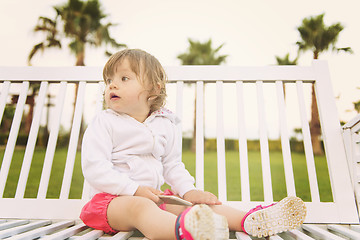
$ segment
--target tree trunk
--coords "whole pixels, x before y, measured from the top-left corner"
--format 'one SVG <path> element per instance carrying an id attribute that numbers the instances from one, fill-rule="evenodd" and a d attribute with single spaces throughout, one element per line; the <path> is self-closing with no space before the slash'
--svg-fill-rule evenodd
<path id="1" fill-rule="evenodd" d="M 314 59 L 318 59 L 319 52 L 316 50 L 313 52 L 313 57 Z"/>
<path id="2" fill-rule="evenodd" d="M 284 81 L 283 84 L 283 89 L 284 99 L 286 103 L 286 86 Z"/>
<path id="3" fill-rule="evenodd" d="M 324 154 L 322 146 L 320 136 L 321 138 L 321 129 L 318 111 L 317 102 L 315 94 L 315 87 L 313 83 L 312 86 L 312 94 L 311 113 L 310 130 L 312 143 L 313 149 L 313 153 L 316 155 L 322 155 Z M 318 51 L 314 51 L 314 59 L 318 59 L 319 52 Z"/>

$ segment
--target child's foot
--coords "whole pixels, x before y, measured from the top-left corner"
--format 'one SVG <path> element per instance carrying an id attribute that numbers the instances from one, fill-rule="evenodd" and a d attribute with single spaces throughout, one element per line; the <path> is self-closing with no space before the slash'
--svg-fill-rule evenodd
<path id="1" fill-rule="evenodd" d="M 218 240 L 229 239 L 229 232 L 228 225 L 227 221 L 225 217 L 214 213 L 211 208 L 206 205 L 196 205 L 188 209 L 181 213 L 177 219 L 175 228 L 176 236 L 177 240 L 183 240 L 181 239 L 192 240 Z"/>
<path id="2" fill-rule="evenodd" d="M 304 222 L 306 214 L 306 207 L 304 203 L 299 197 L 290 196 L 283 199 L 278 203 L 267 206 L 258 206 L 248 212 L 245 216 L 242 221 L 242 228 L 244 232 L 248 234 L 259 238 L 274 235 L 278 233 L 297 228 L 299 226 Z"/>

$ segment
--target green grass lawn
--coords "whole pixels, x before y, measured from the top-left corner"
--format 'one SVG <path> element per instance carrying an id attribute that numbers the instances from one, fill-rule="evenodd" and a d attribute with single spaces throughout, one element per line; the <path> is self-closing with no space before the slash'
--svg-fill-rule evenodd
<path id="1" fill-rule="evenodd" d="M 228 200 L 241 200 L 239 152 L 229 150 L 226 154 L 227 184 Z M 311 201 L 310 190 L 304 153 L 293 153 L 292 157 L 297 195 L 306 201 Z M 282 156 L 282 152 L 270 152 L 271 171 L 274 200 L 277 201 L 286 196 L 286 192 L 285 179 Z M 263 191 L 260 152 L 248 152 L 249 164 L 250 184 L 251 200 L 263 200 Z M 67 152 L 67 149 L 58 149 L 55 154 L 47 196 L 49 198 L 58 198 L 60 193 Z M 25 197 L 30 198 L 36 197 L 39 185 L 45 152 L 45 149 L 36 149 L 34 155 L 33 160 L 25 193 Z M 321 201 L 332 201 L 332 196 L 326 160 L 326 157 L 316 157 L 315 160 Z M 5 189 L 4 197 L 14 197 L 24 154 L 24 150 L 18 149 L 14 151 L 13 159 Z M 205 152 L 205 190 L 212 192 L 217 194 L 217 162 L 216 152 Z M 83 177 L 81 172 L 80 159 L 80 153 L 77 153 L 70 194 L 70 198 L 80 198 L 83 184 Z M 190 173 L 195 176 L 195 154 L 186 150 L 183 154 L 183 160 Z M 4 153 L 4 149 L 0 149 L 0 156 L 1 162 Z"/>
<path id="2" fill-rule="evenodd" d="M 65 167 L 65 163 L 67 155 L 67 149 L 57 149 L 55 153 L 49 183 L 47 195 L 48 198 L 58 198 L 60 194 L 63 174 Z M 25 198 L 35 198 L 37 195 L 39 185 L 46 151 L 43 149 L 36 149 L 34 153 L 25 193 Z M 14 151 L 13 160 L 10 167 L 7 184 L 6 182 L 4 197 L 14 197 L 16 190 L 18 180 L 25 151 L 24 149 L 18 149 Z M 83 183 L 83 178 L 81 170 L 80 155 L 80 151 L 76 155 L 75 166 L 72 181 L 70 192 L 70 198 L 81 198 Z M 5 150 L 0 150 L 1 162 Z"/>
<path id="3" fill-rule="evenodd" d="M 227 192 L 228 200 L 241 200 L 240 164 L 239 159 L 239 153 L 235 151 L 229 151 L 226 153 L 227 185 Z M 292 158 L 297 196 L 301 197 L 304 201 L 311 201 L 310 188 L 309 184 L 305 157 L 303 153 L 293 153 Z M 263 185 L 261 166 L 261 159 L 260 152 L 254 151 L 248 152 L 249 165 L 250 187 L 251 200 L 264 200 L 263 193 Z M 285 178 L 282 155 L 282 152 L 270 152 L 270 159 L 272 179 L 273 194 L 275 202 L 280 200 L 287 195 L 286 191 Z M 333 201 L 327 165 L 325 156 L 315 157 L 315 162 L 317 170 L 317 176 L 321 201 L 328 202 Z M 212 192 L 217 194 L 218 190 L 217 175 L 217 159 L 216 152 L 207 152 L 205 155 L 205 190 Z M 193 153 L 189 152 L 183 152 L 183 160 L 187 168 L 194 177 L 195 174 L 195 157 Z"/>

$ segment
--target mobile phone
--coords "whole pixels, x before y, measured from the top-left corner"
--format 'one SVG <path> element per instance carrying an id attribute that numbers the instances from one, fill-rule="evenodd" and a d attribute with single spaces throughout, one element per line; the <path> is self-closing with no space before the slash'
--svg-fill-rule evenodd
<path id="1" fill-rule="evenodd" d="M 183 205 L 187 206 L 191 206 L 194 205 L 190 202 L 176 196 L 170 195 L 159 195 L 159 198 L 164 201 L 164 203 L 168 204 Z"/>

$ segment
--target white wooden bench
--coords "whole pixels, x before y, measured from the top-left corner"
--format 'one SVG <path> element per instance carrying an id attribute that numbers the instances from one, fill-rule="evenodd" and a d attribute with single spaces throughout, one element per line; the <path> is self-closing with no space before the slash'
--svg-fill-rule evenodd
<path id="1" fill-rule="evenodd" d="M 269 239 L 346 239 L 360 239 L 359 213 L 357 209 L 360 199 L 358 165 L 360 161 L 359 148 L 360 116 L 348 123 L 341 130 L 327 64 L 323 61 L 316 61 L 310 66 L 275 66 L 253 67 L 207 66 L 182 66 L 166 68 L 169 78 L 169 104 L 180 118 L 184 119 L 190 114 L 191 104 L 187 104 L 189 90 L 188 84 L 196 85 L 197 100 L 196 105 L 196 186 L 201 189 L 205 187 L 204 155 L 204 123 L 205 109 L 212 109 L 216 128 L 218 195 L 219 199 L 225 203 L 241 209 L 247 210 L 259 204 L 274 202 L 269 145 L 269 133 L 277 128 L 281 139 L 286 195 L 296 195 L 295 181 L 290 144 L 289 115 L 293 114 L 284 99 L 283 83 L 294 88 L 297 101 L 299 120 L 301 124 L 307 171 L 311 200 L 306 201 L 308 212 L 305 224 L 299 229 Z M 122 239 L 133 238 L 133 232 L 122 232 L 112 237 L 84 226 L 78 218 L 82 206 L 88 199 L 88 189 L 85 182 L 81 199 L 71 199 L 69 195 L 74 169 L 81 122 L 83 116 L 88 119 L 102 108 L 102 67 L 0 67 L 0 121 L 4 119 L 3 113 L 13 94 L 19 94 L 13 119 L 6 144 L 1 150 L 3 154 L 0 176 L 0 238 L 17 239 L 98 239 Z M 314 157 L 311 144 L 309 126 L 309 104 L 304 92 L 313 82 L 315 86 L 323 138 L 331 183 L 332 201 L 321 202 Z M 66 162 L 59 197 L 55 199 L 47 196 L 56 146 L 64 115 L 71 115 L 72 107 L 68 100 L 73 92 L 73 83 L 79 83 L 78 93 L 67 152 Z M 36 196 L 28 198 L 25 194 L 40 125 L 45 114 L 46 99 L 48 92 L 55 96 L 53 109 L 50 113 L 50 133 L 43 162 L 40 181 Z M 247 135 L 251 130 L 246 111 L 249 101 L 253 101 L 256 111 L 256 124 L 260 141 L 261 161 L 258 174 L 262 182 L 263 196 L 262 200 L 252 200 L 249 171 L 248 140 L 252 137 Z M 22 161 L 17 180 L 8 178 L 15 152 L 21 149 L 17 144 L 23 113 L 28 107 L 26 103 L 30 83 L 41 81 L 32 123 Z M 235 124 L 230 126 L 237 135 L 239 151 L 240 168 L 230 170 L 240 172 L 241 179 L 238 179 L 241 196 L 240 200 L 228 200 L 227 178 L 225 140 L 229 119 L 228 110 L 235 120 Z M 276 108 L 267 109 L 268 105 L 266 93 L 268 89 L 274 89 Z M 16 184 L 14 196 L 7 196 L 6 191 L 10 185 L 9 180 Z M 278 119 L 277 127 L 268 123 L 268 111 Z M 250 239 L 246 234 L 236 233 L 233 238 Z M 214 89 L 214 93 L 205 92 L 204 99 L 204 84 Z M 254 89 L 254 100 L 248 100 L 249 89 Z M 233 95 L 237 97 L 232 98 L 230 103 L 226 102 L 226 98 Z M 216 99 L 214 104 L 207 99 Z M 180 129 L 185 127 L 185 120 Z"/>

